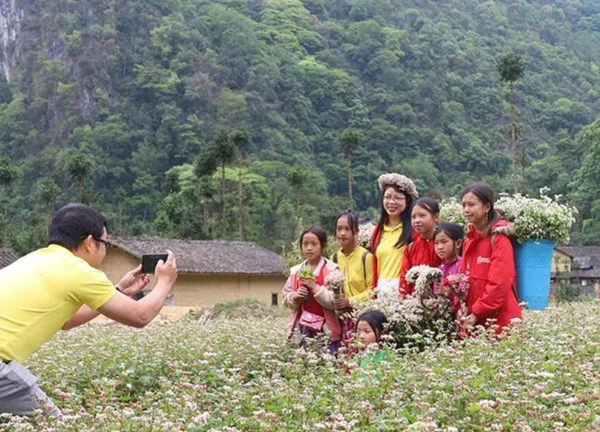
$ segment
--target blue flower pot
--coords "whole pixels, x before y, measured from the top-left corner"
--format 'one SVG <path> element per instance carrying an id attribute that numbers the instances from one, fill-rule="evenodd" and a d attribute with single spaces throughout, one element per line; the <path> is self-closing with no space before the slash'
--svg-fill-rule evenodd
<path id="1" fill-rule="evenodd" d="M 527 302 L 529 309 L 542 310 L 546 308 L 549 302 L 552 258 L 554 249 L 556 242 L 548 240 L 529 240 L 523 244 L 515 244 L 515 259 L 517 278 L 517 288 L 519 300 Z"/>

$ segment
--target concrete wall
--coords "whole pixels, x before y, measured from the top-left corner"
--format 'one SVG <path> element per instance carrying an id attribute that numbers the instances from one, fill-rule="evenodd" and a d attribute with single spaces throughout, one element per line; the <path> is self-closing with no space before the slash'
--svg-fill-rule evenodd
<path id="1" fill-rule="evenodd" d="M 266 305 L 271 305 L 273 293 L 277 295 L 277 303 L 281 306 L 281 291 L 286 279 L 284 275 L 265 276 L 243 275 L 205 275 L 183 274 L 179 273 L 172 295 L 166 304 L 181 306 L 209 306 L 222 301 L 229 301 L 251 297 Z M 117 283 L 126 272 L 133 269 L 141 263 L 138 259 L 116 248 L 110 248 L 101 268 L 113 283 Z M 156 281 L 153 276 L 148 289 L 154 288 Z"/>

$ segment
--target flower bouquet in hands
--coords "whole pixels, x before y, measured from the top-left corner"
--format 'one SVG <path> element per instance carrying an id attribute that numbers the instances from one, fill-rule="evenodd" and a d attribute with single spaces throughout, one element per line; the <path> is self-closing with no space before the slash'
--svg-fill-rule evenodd
<path id="1" fill-rule="evenodd" d="M 439 282 L 442 278 L 443 274 L 440 269 L 431 267 L 426 265 L 419 265 L 409 269 L 405 277 L 406 281 L 415 285 L 415 293 L 417 297 L 422 299 L 428 297 L 431 293 L 431 287 L 433 282 Z"/>
<path id="2" fill-rule="evenodd" d="M 345 277 L 341 271 L 337 270 L 334 270 L 329 273 L 325 279 L 325 286 L 328 290 L 332 291 L 334 298 L 334 302 L 343 298 L 343 288 L 345 280 Z M 338 315 L 339 311 L 336 311 L 336 315 Z"/>
<path id="3" fill-rule="evenodd" d="M 469 290 L 469 274 L 458 273 L 456 274 L 448 276 L 441 282 L 442 290 L 446 295 L 455 296 L 459 303 L 461 314 L 463 317 L 468 314 L 466 302 L 466 297 Z"/>
<path id="4" fill-rule="evenodd" d="M 316 276 L 313 274 L 313 270 L 309 267 L 304 267 L 299 271 L 298 276 L 299 279 L 312 280 L 316 280 Z"/>
<path id="5" fill-rule="evenodd" d="M 305 280 L 309 280 L 316 281 L 316 277 L 313 273 L 313 270 L 309 267 L 303 267 L 298 273 L 298 279 L 300 280 L 304 279 Z M 309 300 L 309 296 L 308 294 L 303 298 L 303 302 L 307 302 Z M 301 281 L 300 283 L 303 285 Z"/>

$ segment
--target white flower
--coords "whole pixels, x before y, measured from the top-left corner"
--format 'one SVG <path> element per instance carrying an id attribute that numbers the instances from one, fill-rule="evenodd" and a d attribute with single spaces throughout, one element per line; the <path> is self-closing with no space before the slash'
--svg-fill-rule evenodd
<path id="1" fill-rule="evenodd" d="M 431 282 L 440 280 L 443 274 L 441 270 L 439 269 L 424 265 L 412 267 L 406 274 L 405 278 L 407 282 L 415 284 L 415 294 L 416 292 L 421 298 L 429 293 L 426 291 L 431 291 Z"/>
<path id="2" fill-rule="evenodd" d="M 512 222 L 516 238 L 521 244 L 528 240 L 546 239 L 561 242 L 569 242 L 569 230 L 575 221 L 578 212 L 575 207 L 558 203 L 558 196 L 553 199 L 547 195 L 549 188 L 541 188 L 540 193 L 540 198 L 533 198 L 519 194 L 512 196 L 503 193 L 495 205 L 497 209 L 503 209 L 507 221 Z"/>
<path id="3" fill-rule="evenodd" d="M 395 186 L 400 190 L 413 197 L 416 198 L 418 197 L 418 193 L 415 186 L 414 182 L 409 178 L 401 174 L 395 173 L 387 173 L 379 176 L 378 181 L 379 188 L 383 192 L 384 188 L 391 185 Z"/>
<path id="4" fill-rule="evenodd" d="M 360 225 L 359 230 L 357 237 L 357 243 L 361 246 L 367 248 L 370 246 L 371 239 L 375 228 L 375 225 L 371 223 Z"/>

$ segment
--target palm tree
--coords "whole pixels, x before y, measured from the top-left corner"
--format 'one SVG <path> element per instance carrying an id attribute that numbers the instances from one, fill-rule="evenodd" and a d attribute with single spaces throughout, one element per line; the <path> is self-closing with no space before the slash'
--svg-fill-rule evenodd
<path id="1" fill-rule="evenodd" d="M 513 154 L 514 188 L 514 193 L 518 193 L 518 155 L 517 148 L 518 132 L 516 122 L 517 111 L 516 113 L 515 83 L 524 76 L 524 65 L 521 56 L 516 54 L 505 54 L 498 65 L 498 72 L 500 73 L 501 81 L 509 86 L 511 109 L 511 127 L 510 132 L 511 146 Z"/>

